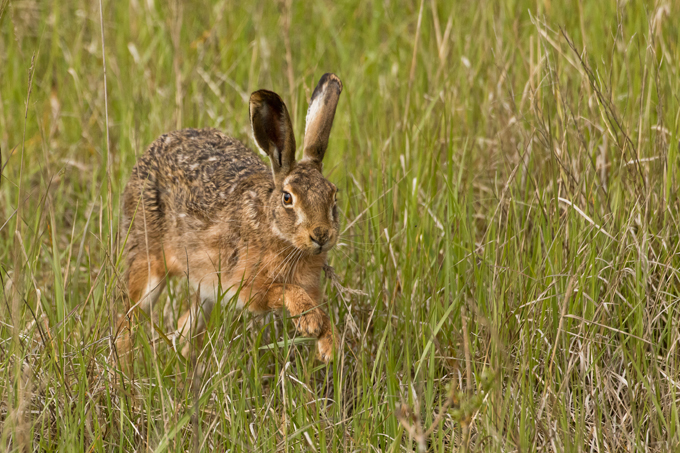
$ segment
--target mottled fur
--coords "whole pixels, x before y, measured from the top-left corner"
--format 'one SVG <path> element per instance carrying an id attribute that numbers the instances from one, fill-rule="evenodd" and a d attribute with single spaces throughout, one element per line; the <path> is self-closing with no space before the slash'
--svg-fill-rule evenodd
<path id="1" fill-rule="evenodd" d="M 131 303 L 148 313 L 162 291 L 167 277 L 185 275 L 199 292 L 198 301 L 179 320 L 178 335 L 185 338 L 191 333 L 202 334 L 221 287 L 226 300 L 237 295 L 237 304 L 258 312 L 285 307 L 295 319 L 296 326 L 302 334 L 318 338 L 319 357 L 329 361 L 334 349 L 335 337 L 328 316 L 320 307 L 322 300 L 320 277 L 327 253 L 337 240 L 339 227 L 335 203 L 336 187 L 323 177 L 321 160 L 326 148 L 335 110 L 342 85 L 337 77 L 328 74 L 321 78 L 312 98 L 313 114 L 307 117 L 304 160 L 294 162 L 295 142 L 286 107 L 276 94 L 263 90 L 253 93 L 250 105 L 251 122 L 256 143 L 270 156 L 271 169 L 242 143 L 214 129 L 186 129 L 165 134 L 152 143 L 136 165 L 123 195 L 124 232 L 130 231 L 125 250 L 128 263 L 126 276 Z M 117 342 L 123 351 L 130 349 L 129 336 L 123 332 Z M 291 204 L 284 203 L 284 193 L 291 194 Z"/>

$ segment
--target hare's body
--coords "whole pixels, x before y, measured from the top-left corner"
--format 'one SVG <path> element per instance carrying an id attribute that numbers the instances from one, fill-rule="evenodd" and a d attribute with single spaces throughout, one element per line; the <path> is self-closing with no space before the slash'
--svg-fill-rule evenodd
<path id="1" fill-rule="evenodd" d="M 186 276 L 198 293 L 198 301 L 179 319 L 178 334 L 186 338 L 193 332 L 201 334 L 217 299 L 227 302 L 236 297 L 236 304 L 258 312 L 284 307 L 288 309 L 301 333 L 319 338 L 319 351 L 322 358 L 329 359 L 333 349 L 333 332 L 328 317 L 319 307 L 322 301 L 320 279 L 327 252 L 337 240 L 338 222 L 335 206 L 335 187 L 321 175 L 321 161 L 330 130 L 327 115 L 312 121 L 312 132 L 321 137 L 321 158 L 315 159 L 315 147 L 305 151 L 305 160 L 294 162 L 295 143 L 285 107 L 276 94 L 260 90 L 251 97 L 251 119 L 257 144 L 271 156 L 273 169 L 264 164 L 258 156 L 239 141 L 212 129 L 187 129 L 160 136 L 140 158 L 125 189 L 123 205 L 125 231 L 130 233 L 126 244 L 128 292 L 131 302 L 148 313 L 164 288 L 167 277 Z M 341 88 L 338 78 L 324 76 L 316 91 L 321 90 L 318 101 L 327 101 L 323 88 L 337 80 L 335 104 Z M 335 109 L 332 103 L 330 122 Z"/>
<path id="2" fill-rule="evenodd" d="M 186 129 L 164 135 L 155 141 L 139 160 L 126 187 L 124 198 L 125 231 L 130 231 L 126 248 L 128 259 L 128 280 L 130 297 L 148 312 L 162 291 L 167 277 L 186 275 L 194 288 L 200 291 L 203 312 L 208 317 L 222 287 L 223 301 L 227 302 L 238 293 L 237 306 L 241 307 L 250 302 L 252 311 L 265 311 L 268 307 L 258 303 L 261 291 L 252 290 L 269 288 L 275 284 L 288 284 L 302 287 L 310 297 L 318 302 L 320 277 L 326 254 L 303 255 L 289 243 L 266 230 L 271 228 L 270 212 L 266 208 L 275 184 L 271 171 L 254 153 L 240 142 L 214 129 Z M 193 327 L 185 324 L 191 319 L 188 315 L 180 324 L 180 329 Z M 198 331 L 203 327 L 203 317 L 198 317 Z M 133 218 L 133 228 L 128 229 Z"/>

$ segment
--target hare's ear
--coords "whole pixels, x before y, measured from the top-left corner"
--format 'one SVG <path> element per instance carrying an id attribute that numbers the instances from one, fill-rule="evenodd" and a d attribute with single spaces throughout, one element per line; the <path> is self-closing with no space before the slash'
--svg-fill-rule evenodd
<path id="1" fill-rule="evenodd" d="M 327 73 L 322 76 L 312 95 L 306 119 L 306 123 L 304 141 L 304 159 L 314 161 L 320 168 L 326 150 L 338 101 L 343 88 L 342 82 L 335 74 Z"/>
<path id="2" fill-rule="evenodd" d="M 265 90 L 260 90 L 253 93 L 250 98 L 250 117 L 253 134 L 258 147 L 270 157 L 275 181 L 280 182 L 293 168 L 295 161 L 295 139 L 289 115 L 286 107 L 282 100 L 276 93 Z"/>

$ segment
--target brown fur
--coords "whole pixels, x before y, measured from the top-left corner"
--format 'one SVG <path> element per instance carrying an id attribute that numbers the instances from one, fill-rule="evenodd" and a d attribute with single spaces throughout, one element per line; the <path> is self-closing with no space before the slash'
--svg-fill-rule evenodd
<path id="1" fill-rule="evenodd" d="M 286 107 L 276 94 L 263 90 L 252 93 L 250 109 L 254 136 L 259 147 L 271 157 L 270 169 L 246 146 L 214 129 L 187 129 L 163 135 L 151 144 L 134 168 L 124 193 L 123 208 L 125 232 L 130 231 L 125 249 L 128 265 L 126 276 L 131 303 L 148 313 L 164 288 L 167 277 L 185 275 L 199 292 L 196 303 L 179 319 L 178 336 L 185 338 L 191 333 L 202 334 L 215 302 L 221 295 L 227 301 L 238 293 L 238 303 L 257 313 L 286 307 L 295 320 L 295 325 L 302 334 L 318 338 L 319 356 L 329 361 L 335 348 L 335 337 L 328 316 L 320 307 L 322 299 L 320 276 L 328 251 L 337 241 L 339 224 L 335 204 L 336 187 L 323 177 L 320 148 L 325 151 L 338 98 L 342 85 L 335 75 L 324 75 L 312 97 L 312 103 L 323 101 L 308 119 L 307 128 L 315 134 L 304 139 L 315 144 L 302 161 L 294 162 L 295 142 Z M 130 348 L 129 333 L 124 333 L 117 342 L 124 353 Z M 291 206 L 283 205 L 284 191 L 292 195 Z M 128 327 L 124 321 L 119 327 Z"/>

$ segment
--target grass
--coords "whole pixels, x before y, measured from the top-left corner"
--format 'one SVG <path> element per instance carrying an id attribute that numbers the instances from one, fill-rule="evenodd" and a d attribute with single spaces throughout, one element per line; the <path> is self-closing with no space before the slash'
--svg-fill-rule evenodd
<path id="1" fill-rule="evenodd" d="M 0 445 L 6 451 L 435 451 L 670 451 L 680 448 L 680 421 L 678 416 L 680 293 L 678 143 L 680 100 L 678 3 L 637 1 L 615 2 L 505 0 L 498 2 L 404 1 L 218 2 L 103 1 L 103 35 L 98 1 L 0 1 L 0 141 L 3 168 L 0 198 Z M 155 317 L 160 333 L 139 322 L 134 372 L 126 375 L 117 367 L 112 342 L 112 315 L 122 307 L 120 195 L 137 156 L 160 134 L 179 127 L 215 126 L 251 144 L 246 101 L 250 92 L 263 87 L 279 92 L 287 102 L 298 138 L 302 135 L 307 102 L 318 77 L 330 70 L 345 82 L 324 168 L 341 190 L 342 239 L 329 260 L 340 280 L 325 283 L 330 312 L 343 337 L 343 347 L 331 367 L 314 360 L 314 344 L 297 338 L 285 313 L 259 318 L 226 306 L 213 315 L 204 350 L 186 362 L 162 340 L 190 295 L 182 281 L 171 284 Z M 103 48 L 106 56 L 107 97 L 104 90 Z"/>

